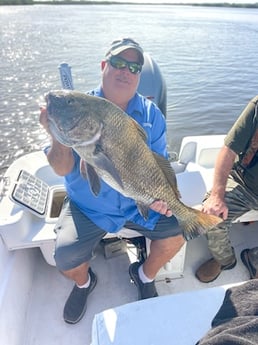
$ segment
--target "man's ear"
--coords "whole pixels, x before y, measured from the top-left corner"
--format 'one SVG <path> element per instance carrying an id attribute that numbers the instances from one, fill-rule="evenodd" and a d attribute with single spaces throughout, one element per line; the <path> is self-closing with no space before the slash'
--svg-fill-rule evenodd
<path id="1" fill-rule="evenodd" d="M 105 67 L 107 62 L 104 60 L 102 60 L 101 63 L 101 71 L 103 71 Z"/>

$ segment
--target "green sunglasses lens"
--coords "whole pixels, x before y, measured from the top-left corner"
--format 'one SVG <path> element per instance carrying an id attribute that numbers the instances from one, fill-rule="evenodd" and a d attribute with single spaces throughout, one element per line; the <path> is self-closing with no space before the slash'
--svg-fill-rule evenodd
<path id="1" fill-rule="evenodd" d="M 119 69 L 123 69 L 127 67 L 131 73 L 136 74 L 140 72 L 141 72 L 142 66 L 139 64 L 135 62 L 129 62 L 126 60 L 120 57 L 113 56 L 108 59 L 108 60 L 113 68 Z"/>
<path id="2" fill-rule="evenodd" d="M 135 74 L 140 72 L 141 70 L 141 65 L 140 65 L 136 63 L 128 63 L 128 67 L 131 73 Z"/>
<path id="3" fill-rule="evenodd" d="M 118 69 L 122 69 L 127 67 L 127 66 L 126 62 L 120 59 L 115 59 L 113 62 L 113 67 L 117 68 Z"/>

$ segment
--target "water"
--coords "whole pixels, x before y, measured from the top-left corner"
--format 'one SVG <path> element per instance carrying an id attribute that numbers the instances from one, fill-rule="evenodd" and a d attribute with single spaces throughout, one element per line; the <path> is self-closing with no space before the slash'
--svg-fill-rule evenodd
<path id="1" fill-rule="evenodd" d="M 168 110 L 167 108 L 168 140 L 171 149 L 178 151 L 183 135 L 223 134 L 227 131 L 250 99 L 258 93 L 258 10 L 252 9 L 213 8 L 185 6 L 151 5 L 51 5 L 38 5 L 36 6 L 16 6 L 0 7 L 0 88 L 0 176 L 13 160 L 25 153 L 40 149 L 48 142 L 48 137 L 38 122 L 39 106 L 43 101 L 43 94 L 51 89 L 60 88 L 58 65 L 64 61 L 71 65 L 76 89 L 85 91 L 98 85 L 100 78 L 100 62 L 110 42 L 117 37 L 130 36 L 139 41 L 145 50 L 158 62 L 167 84 Z"/>

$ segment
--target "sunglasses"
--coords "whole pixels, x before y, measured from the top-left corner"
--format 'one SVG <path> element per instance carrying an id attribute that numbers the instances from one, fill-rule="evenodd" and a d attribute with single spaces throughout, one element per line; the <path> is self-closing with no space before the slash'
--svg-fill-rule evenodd
<path id="1" fill-rule="evenodd" d="M 113 68 L 118 69 L 123 69 L 127 67 L 132 74 L 136 74 L 140 73 L 142 69 L 142 65 L 136 62 L 130 62 L 126 60 L 121 57 L 115 56 L 111 56 L 111 57 L 107 59 L 107 60 Z"/>

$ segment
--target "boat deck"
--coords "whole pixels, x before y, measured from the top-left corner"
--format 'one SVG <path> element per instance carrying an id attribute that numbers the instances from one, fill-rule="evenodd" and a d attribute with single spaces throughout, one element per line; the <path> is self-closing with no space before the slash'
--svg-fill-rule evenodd
<path id="1" fill-rule="evenodd" d="M 36 268 L 27 316 L 23 345 L 52 345 L 57 344 L 68 345 L 91 345 L 92 324 L 94 315 L 100 313 L 106 309 L 117 307 L 137 300 L 137 290 L 130 280 L 128 273 L 128 267 L 131 261 L 135 261 L 136 257 L 130 251 L 130 255 L 125 254 L 107 259 L 104 258 L 103 249 L 99 247 L 96 257 L 92 262 L 92 267 L 98 277 L 98 283 L 88 300 L 88 309 L 83 319 L 77 325 L 70 325 L 65 323 L 62 318 L 63 306 L 72 288 L 73 283 L 60 274 L 56 268 L 47 264 L 38 249 L 27 249 L 35 252 L 35 258 L 38 262 Z M 249 279 L 249 274 L 239 258 L 242 249 L 254 247 L 257 242 L 257 221 L 246 226 L 241 223 L 234 224 L 231 233 L 232 243 L 235 249 L 238 260 L 236 267 L 232 270 L 223 272 L 218 279 L 211 283 L 207 284 L 200 283 L 194 276 L 194 272 L 201 263 L 210 257 L 207 247 L 205 238 L 201 237 L 188 242 L 186 250 L 184 277 L 179 279 L 175 279 L 168 283 L 164 282 L 157 282 L 156 284 L 159 295 L 164 296 L 189 291 L 236 283 Z M 193 339 L 187 339 L 181 344 L 185 345 L 194 345 Z M 171 299 L 171 322 L 173 322 L 173 299 Z M 179 345 L 178 340 L 174 343 L 171 339 L 171 344 Z M 154 342 L 153 345 L 161 345 Z M 116 342 L 117 345 L 124 344 Z M 181 324 L 184 325 L 184 319 Z"/>

